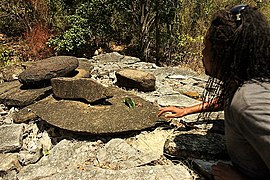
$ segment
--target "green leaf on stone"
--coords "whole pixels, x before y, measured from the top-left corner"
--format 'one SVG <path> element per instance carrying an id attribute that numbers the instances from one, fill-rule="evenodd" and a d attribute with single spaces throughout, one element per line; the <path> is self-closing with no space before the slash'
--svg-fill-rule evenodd
<path id="1" fill-rule="evenodd" d="M 46 156 L 49 155 L 49 150 L 46 149 L 43 154 Z"/>
<path id="2" fill-rule="evenodd" d="M 129 97 L 125 97 L 124 102 L 129 108 L 135 107 L 136 105 L 135 101 L 133 100 Z"/>

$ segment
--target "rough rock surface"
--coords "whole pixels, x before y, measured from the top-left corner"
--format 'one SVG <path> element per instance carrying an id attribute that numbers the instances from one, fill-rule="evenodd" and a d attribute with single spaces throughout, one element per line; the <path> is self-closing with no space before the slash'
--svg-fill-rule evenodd
<path id="1" fill-rule="evenodd" d="M 15 170 L 19 171 L 22 167 L 19 162 L 18 159 L 18 155 L 16 154 L 9 153 L 5 154 L 0 154 L 0 173 L 11 171 L 11 170 Z"/>
<path id="2" fill-rule="evenodd" d="M 10 152 L 18 150 L 22 145 L 22 138 L 23 128 L 24 128 L 22 124 L 15 125 L 15 124 L 13 125 L 6 125 L 0 126 L 0 153 L 5 152 Z"/>
<path id="3" fill-rule="evenodd" d="M 0 154 L 0 179 L 8 179 L 6 180 L 12 179 L 16 179 L 17 173 L 22 167 L 19 162 L 18 159 L 18 155 L 16 154 L 8 153 L 6 154 Z"/>
<path id="4" fill-rule="evenodd" d="M 38 102 L 29 108 L 37 115 L 44 120 L 53 125 L 71 131 L 93 133 L 93 134 L 112 133 L 123 132 L 135 130 L 140 130 L 154 126 L 158 120 L 156 115 L 158 111 L 158 107 L 147 101 L 139 97 L 123 91 L 116 88 L 111 88 L 110 92 L 114 94 L 114 96 L 106 101 L 104 105 L 98 105 L 90 106 L 82 102 L 77 101 L 63 100 L 57 100 L 52 97 L 47 98 Z M 130 97 L 136 102 L 140 103 L 140 106 L 129 108 L 124 102 L 125 97 Z"/>
<path id="5" fill-rule="evenodd" d="M 60 78 L 54 78 L 51 80 L 53 92 L 55 96 L 55 97 L 65 99 L 73 99 L 77 100 L 80 99 L 84 99 L 90 103 L 103 99 L 105 99 L 113 96 L 112 95 L 108 90 L 107 87 L 105 87 L 101 84 L 92 79 L 88 78 L 67 78 L 64 77 Z"/>
<path id="6" fill-rule="evenodd" d="M 156 157 L 151 154 L 144 154 L 143 152 L 139 151 L 125 142 L 124 140 L 116 138 L 117 139 L 113 139 L 106 144 L 97 154 L 97 158 L 99 163 L 99 166 L 106 169 L 112 169 L 116 170 L 123 169 L 128 169 L 139 166 L 149 163 L 154 160 L 157 160 L 154 158 Z"/>
<path id="7" fill-rule="evenodd" d="M 40 88 L 30 89 L 26 89 L 22 88 L 22 85 L 17 81 L 14 81 L 10 82 L 5 82 L 0 84 L 0 103 L 2 103 L 8 106 L 23 107 L 31 104 L 51 94 L 51 87 Z"/>
<path id="8" fill-rule="evenodd" d="M 217 159 L 228 159 L 228 155 L 226 151 L 225 142 L 224 136 L 220 135 L 221 134 L 209 133 L 210 134 L 189 132 L 185 133 L 181 133 L 175 134 L 167 139 L 167 140 L 164 147 L 164 152 L 165 152 L 170 155 L 178 158 L 189 157 L 206 159 L 210 160 Z"/>
<path id="9" fill-rule="evenodd" d="M 9 66 L 0 68 L 0 82 L 7 82 L 15 80 L 17 80 L 20 73 L 21 73 L 25 70 L 24 69 L 21 65 L 12 65 L 14 66 Z"/>
<path id="10" fill-rule="evenodd" d="M 56 56 L 54 57 L 53 57 L 38 61 L 33 63 L 24 71 L 18 77 L 20 82 L 26 86 L 31 85 L 36 85 L 46 83 L 51 79 L 57 77 L 67 76 L 68 75 L 77 68 L 79 64 L 77 58 L 70 56 Z"/>
<path id="11" fill-rule="evenodd" d="M 156 79 L 154 75 L 150 73 L 145 72 L 140 70 L 129 69 L 125 69 L 115 73 L 117 80 L 117 85 L 120 85 L 118 86 L 123 87 L 131 89 L 137 89 L 140 91 L 146 91 L 144 92 L 150 91 L 154 91 L 155 89 L 155 83 Z"/>
<path id="12" fill-rule="evenodd" d="M 86 70 L 81 68 L 77 68 L 76 70 L 75 68 L 75 74 L 74 78 L 88 78 L 92 76 L 90 74 L 89 71 Z"/>
<path id="13" fill-rule="evenodd" d="M 126 157 L 131 157 L 134 159 L 143 157 L 134 149 L 134 150 L 122 140 L 114 139 L 116 140 L 109 141 L 105 147 L 101 142 L 75 142 L 64 140 L 57 144 L 49 153 L 49 154 L 34 165 L 30 165 L 22 169 L 18 175 L 18 179 L 68 179 L 76 177 L 80 177 L 82 179 L 135 179 L 178 179 L 176 178 L 185 179 L 193 179 L 186 166 L 182 165 L 178 165 L 174 166 L 173 164 L 166 165 L 146 166 L 139 166 L 140 163 L 130 161 L 133 160 Z M 107 151 L 106 157 L 102 155 L 109 147 L 112 151 Z M 127 164 L 133 164 L 130 166 L 124 167 Z M 134 168 L 130 167 L 137 166 Z"/>
<path id="14" fill-rule="evenodd" d="M 27 121 L 34 120 L 38 119 L 38 116 L 32 112 L 31 111 L 28 107 L 24 107 L 26 108 L 23 108 L 18 111 L 14 112 L 14 114 L 12 116 L 14 122 L 17 123 L 22 123 Z"/>
<path id="15" fill-rule="evenodd" d="M 211 177 L 211 164 L 215 163 L 220 160 L 221 151 L 226 154 L 225 150 L 213 148 L 213 144 L 219 147 L 224 147 L 224 140 L 216 141 L 224 136 L 224 122 L 222 113 L 214 114 L 220 116 L 218 121 L 214 115 L 209 121 L 198 119 L 196 114 L 178 118 L 159 121 L 155 121 L 155 126 L 146 121 L 147 117 L 142 115 L 141 120 L 135 123 L 126 112 L 139 110 L 144 106 L 144 102 L 156 104 L 161 106 L 168 105 L 187 106 L 199 103 L 207 77 L 186 69 L 175 67 L 158 67 L 152 63 L 141 62 L 138 58 L 121 55 L 117 53 L 107 53 L 89 59 L 79 58 L 79 67 L 89 72 L 92 79 L 107 87 L 115 86 L 117 81 L 115 72 L 125 69 L 136 69 L 153 74 L 156 78 L 156 90 L 148 92 L 129 90 L 128 94 L 138 103 L 143 98 L 142 107 L 137 105 L 134 109 L 123 106 L 122 114 L 118 115 L 119 119 L 126 118 L 121 125 L 114 124 L 110 121 L 111 111 L 101 115 L 97 113 L 93 118 L 97 122 L 106 115 L 107 121 L 102 125 L 106 130 L 119 125 L 119 129 L 128 126 L 133 128 L 124 133 L 110 134 L 82 134 L 68 131 L 48 123 L 41 118 L 34 117 L 32 108 L 36 105 L 41 106 L 45 114 L 51 103 L 42 106 L 43 102 L 48 100 L 44 99 L 21 109 L 7 106 L 0 104 L 0 131 L 6 139 L 10 138 L 14 132 L 22 132 L 22 141 L 19 149 L 10 151 L 16 162 L 18 158 L 22 168 L 10 170 L 6 167 L 4 173 L 0 172 L 0 179 L 84 179 L 172 179 L 202 179 Z M 71 118 L 75 121 L 82 113 L 87 116 L 89 108 L 98 109 L 105 109 L 113 106 L 113 97 L 102 103 L 89 105 L 86 101 L 53 99 L 55 111 L 48 111 L 46 117 L 55 115 L 59 109 L 58 117 L 63 116 L 62 121 Z M 23 121 L 24 130 L 21 131 L 21 126 L 16 126 L 6 134 L 3 127 L 13 125 L 15 120 L 17 124 Z M 178 148 L 179 152 L 173 151 L 169 154 L 164 149 L 166 141 L 166 148 L 170 141 L 175 145 L 170 147 L 172 150 Z M 12 87 L 5 84 L 0 89 L 1 94 L 9 91 Z M 138 131 L 132 131 L 137 128 L 141 129 L 145 121 L 150 128 Z M 184 148 L 177 146 L 178 141 L 186 147 L 193 147 L 192 151 L 188 151 Z M 75 107 L 75 112 L 70 116 L 68 109 Z M 17 120 L 12 117 L 14 113 L 19 115 Z M 182 158 L 175 160 L 174 155 Z M 221 135 L 210 135 L 214 132 Z M 31 63 L 24 66 L 30 68 Z M 136 159 L 133 163 L 129 158 Z M 68 124 L 62 122 L 63 127 Z M 210 163 L 207 159 L 214 159 Z M 8 144 L 14 144 L 10 140 Z M 83 112 L 85 107 L 88 111 Z M 172 141 L 178 139 L 176 143 Z"/>

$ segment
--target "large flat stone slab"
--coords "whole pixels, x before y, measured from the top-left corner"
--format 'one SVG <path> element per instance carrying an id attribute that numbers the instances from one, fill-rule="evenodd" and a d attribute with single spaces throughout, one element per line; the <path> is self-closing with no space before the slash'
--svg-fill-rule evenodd
<path id="1" fill-rule="evenodd" d="M 113 133 L 130 131 L 135 130 L 140 130 L 151 127 L 155 125 L 158 118 L 157 119 L 158 106 L 139 97 L 121 90 L 118 88 L 111 88 L 110 91 L 114 96 L 106 101 L 104 105 L 100 105 L 90 106 L 89 105 L 79 101 L 61 100 L 57 100 L 52 97 L 51 96 L 45 99 L 38 102 L 30 107 L 36 115 L 40 117 L 44 120 L 51 124 L 60 128 L 78 132 L 84 132 L 96 134 L 109 133 Z M 123 102 L 126 97 L 132 98 L 139 105 L 134 107 L 130 108 Z"/>
<path id="2" fill-rule="evenodd" d="M 21 73 L 18 78 L 21 83 L 27 86 L 30 85 L 35 85 L 44 83 L 48 83 L 50 79 L 57 77 L 67 76 L 68 75 L 74 70 L 78 67 L 79 63 L 76 57 L 68 56 L 54 56 L 56 57 L 51 57 L 43 60 L 37 61 L 28 66 L 26 70 Z"/>
<path id="3" fill-rule="evenodd" d="M 65 78 L 61 77 L 63 78 L 54 78 L 51 80 L 53 92 L 56 97 L 64 99 L 84 99 L 90 103 L 93 102 L 97 101 L 101 99 L 105 99 L 112 96 L 109 92 L 107 88 L 102 85 L 94 80 L 89 78 Z"/>
<path id="4" fill-rule="evenodd" d="M 118 138 L 110 140 L 97 154 L 97 157 L 99 164 L 100 167 L 107 169 L 112 169 L 116 170 L 123 169 L 128 169 L 146 164 L 158 159 L 160 157 L 156 158 L 153 154 L 147 154 L 142 152 L 126 143 L 123 139 Z"/>
<path id="5" fill-rule="evenodd" d="M 59 173 L 57 173 L 49 177 L 41 178 L 44 180 L 48 180 L 71 179 L 83 179 L 100 180 L 104 179 L 111 180 L 173 180 L 177 179 L 184 180 L 192 180 L 194 179 L 185 166 L 179 165 L 157 165 L 155 166 L 146 166 L 138 167 L 130 169 L 122 170 L 111 170 L 98 168 L 90 166 L 84 166 L 83 169 L 69 169 Z M 26 178 L 22 178 L 22 180 L 24 179 Z"/>
<path id="6" fill-rule="evenodd" d="M 114 140 L 114 142 L 110 142 L 105 145 L 97 142 L 75 141 L 63 140 L 55 146 L 48 154 L 35 164 L 23 167 L 23 168 L 18 175 L 18 179 L 22 180 L 35 179 L 46 179 L 50 180 L 67 179 L 89 179 L 93 180 L 108 179 L 118 180 L 135 179 L 147 179 L 151 180 L 160 179 L 160 180 L 167 179 L 194 179 L 186 166 L 180 164 L 176 165 L 171 164 L 167 165 L 139 166 L 140 163 L 133 162 L 133 165 L 126 168 L 119 167 L 119 169 L 113 168 L 110 164 L 118 162 L 124 164 L 128 162 L 132 163 L 130 159 L 126 159 L 123 157 L 141 158 L 141 155 L 135 151 L 130 152 L 131 148 L 120 140 Z M 97 154 L 97 152 L 105 152 L 111 157 L 107 158 Z M 116 147 L 119 143 L 116 142 L 120 142 L 120 146 Z M 114 153 L 118 156 L 113 157 Z"/>
<path id="7" fill-rule="evenodd" d="M 10 82 L 5 82 L 0 84 L 0 103 L 4 104 L 7 106 L 23 107 L 31 104 L 51 94 L 51 86 L 45 87 L 46 88 L 30 89 L 23 89 L 21 84 L 17 81 L 14 81 Z"/>
<path id="8" fill-rule="evenodd" d="M 0 126 L 0 153 L 6 152 L 10 152 L 18 150 L 22 145 L 22 136 L 23 130 L 24 128 L 22 124 L 17 124 L 19 125 L 12 124 L 14 125 L 6 125 Z"/>

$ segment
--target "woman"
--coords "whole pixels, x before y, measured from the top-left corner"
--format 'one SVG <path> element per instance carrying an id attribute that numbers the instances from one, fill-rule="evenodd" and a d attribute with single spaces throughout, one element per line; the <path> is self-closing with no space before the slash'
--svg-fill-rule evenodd
<path id="1" fill-rule="evenodd" d="M 164 116 L 168 118 L 182 117 L 189 114 L 200 113 L 206 117 L 210 114 L 205 112 L 212 112 L 216 110 L 224 110 L 225 120 L 225 132 L 226 144 L 233 166 L 223 164 L 219 164 L 212 167 L 213 173 L 215 179 L 241 179 L 245 178 L 258 179 L 270 179 L 270 27 L 265 17 L 255 8 L 245 5 L 239 5 L 229 9 L 220 11 L 215 14 L 204 40 L 205 48 L 202 53 L 205 73 L 210 76 L 205 89 L 203 103 L 190 107 L 181 108 L 171 107 L 160 108 L 159 116 L 167 112 L 172 112 Z"/>

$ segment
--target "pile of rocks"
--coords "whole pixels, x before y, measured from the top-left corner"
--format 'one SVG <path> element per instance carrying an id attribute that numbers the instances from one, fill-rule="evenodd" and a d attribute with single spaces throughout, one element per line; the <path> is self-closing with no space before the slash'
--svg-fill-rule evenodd
<path id="1" fill-rule="evenodd" d="M 174 105 L 181 106 L 187 106 L 199 103 L 205 82 L 207 77 L 199 75 L 192 71 L 170 67 L 158 67 L 152 63 L 141 62 L 138 58 L 124 56 L 117 53 L 107 53 L 87 59 L 64 56 L 58 56 L 39 61 L 1 70 L 3 82 L 0 86 L 0 101 L 2 105 L 0 109 L 0 156 L 0 177 L 7 179 L 15 178 L 22 179 L 71 179 L 75 177 L 87 179 L 193 179 L 204 176 L 208 177 L 211 160 L 228 159 L 225 149 L 223 133 L 223 117 L 206 122 L 197 120 L 197 116 L 193 115 L 169 121 L 156 116 L 160 106 Z M 127 98 L 135 104 L 131 107 L 127 102 Z M 182 159 L 173 163 L 172 158 Z"/>

